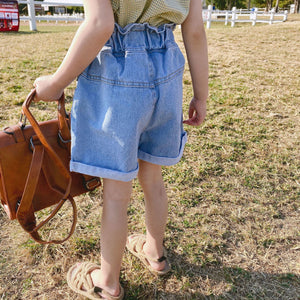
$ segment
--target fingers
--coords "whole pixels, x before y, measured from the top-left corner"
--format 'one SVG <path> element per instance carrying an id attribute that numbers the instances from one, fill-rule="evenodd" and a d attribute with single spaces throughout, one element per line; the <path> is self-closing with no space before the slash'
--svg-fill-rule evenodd
<path id="1" fill-rule="evenodd" d="M 34 102 L 38 102 L 40 100 L 37 96 L 37 90 L 38 86 L 37 85 L 35 81 L 33 85 L 36 91 L 33 99 Z"/>
<path id="2" fill-rule="evenodd" d="M 36 91 L 35 95 L 33 99 L 34 102 L 37 102 L 41 100 L 39 96 L 39 92 L 38 89 L 39 91 L 38 81 L 36 80 L 33 85 Z"/>
<path id="3" fill-rule="evenodd" d="M 189 109 L 188 113 L 189 117 L 188 119 L 183 121 L 183 123 L 189 125 L 194 126 L 198 126 L 204 121 L 206 114 L 206 101 L 202 101 L 198 100 L 195 98 L 193 98 L 190 103 Z"/>
<path id="4" fill-rule="evenodd" d="M 33 84 L 34 87 L 37 87 L 40 81 L 41 82 L 43 80 L 44 80 L 48 77 L 46 76 L 41 76 L 37 78 L 36 78 Z"/>
<path id="5" fill-rule="evenodd" d="M 197 114 L 197 113 L 193 105 L 193 101 L 192 103 L 191 101 L 188 113 L 189 119 L 183 121 L 184 124 L 192 125 L 194 122 L 194 118 L 195 120 L 196 114 L 194 117 L 194 113 Z"/>
<path id="6" fill-rule="evenodd" d="M 41 100 L 39 96 L 39 83 L 42 78 L 43 77 L 41 77 L 37 78 L 34 82 L 33 85 L 36 91 L 35 95 L 33 99 L 33 101 L 37 102 Z"/>
<path id="7" fill-rule="evenodd" d="M 52 79 L 53 77 L 50 75 L 46 76 L 42 76 L 38 78 L 34 81 L 33 86 L 35 87 L 36 93 L 34 99 L 34 101 L 47 101 L 45 102 L 52 101 L 57 101 L 61 97 L 63 93 L 63 89 L 55 84 L 54 83 Z"/>
<path id="8" fill-rule="evenodd" d="M 195 111 L 194 107 L 191 107 L 190 105 L 189 110 L 189 118 L 192 118 Z"/>
<path id="9" fill-rule="evenodd" d="M 202 123 L 201 119 L 200 119 L 196 116 L 193 117 L 183 121 L 183 123 L 191 126 L 198 126 Z"/>
<path id="10" fill-rule="evenodd" d="M 192 125 L 193 124 L 196 117 L 197 116 L 193 116 L 195 111 L 195 109 L 194 111 L 191 107 L 189 110 L 189 119 L 184 120 L 183 123 L 188 125 Z"/>
<path id="11" fill-rule="evenodd" d="M 189 110 L 189 119 L 183 121 L 183 123 L 188 125 L 195 126 L 199 126 L 204 120 L 205 116 L 203 116 L 196 111 L 195 109 L 191 108 Z"/>

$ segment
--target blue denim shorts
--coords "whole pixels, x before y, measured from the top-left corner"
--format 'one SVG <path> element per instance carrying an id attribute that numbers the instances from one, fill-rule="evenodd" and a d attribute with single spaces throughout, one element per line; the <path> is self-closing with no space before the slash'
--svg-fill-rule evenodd
<path id="1" fill-rule="evenodd" d="M 169 24 L 158 28 L 145 24 L 130 24 L 123 28 L 116 24 L 114 33 L 95 59 L 78 78 L 77 86 L 74 96 L 71 114 L 71 155 L 70 170 L 90 175 L 124 181 L 129 181 L 136 177 L 138 172 L 138 159 L 160 165 L 174 165 L 180 160 L 187 137 L 182 124 L 182 78 L 185 61 L 184 57 L 174 39 L 173 33 L 174 25 Z"/>

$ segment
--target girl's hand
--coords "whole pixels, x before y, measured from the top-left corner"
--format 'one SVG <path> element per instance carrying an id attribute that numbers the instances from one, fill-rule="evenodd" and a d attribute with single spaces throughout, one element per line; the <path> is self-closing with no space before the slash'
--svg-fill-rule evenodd
<path id="1" fill-rule="evenodd" d="M 190 103 L 189 110 L 189 119 L 183 121 L 184 124 L 187 124 L 193 126 L 198 126 L 204 121 L 206 114 L 206 101 L 201 101 L 195 98 L 193 98 Z"/>
<path id="2" fill-rule="evenodd" d="M 61 89 L 63 88 L 57 86 L 54 81 L 52 75 L 47 75 L 49 76 L 43 76 L 36 79 L 34 83 L 34 87 L 36 88 L 36 94 L 34 100 L 37 101 L 41 101 L 39 100 L 46 101 L 55 101 L 59 99 L 63 93 L 64 89 Z"/>

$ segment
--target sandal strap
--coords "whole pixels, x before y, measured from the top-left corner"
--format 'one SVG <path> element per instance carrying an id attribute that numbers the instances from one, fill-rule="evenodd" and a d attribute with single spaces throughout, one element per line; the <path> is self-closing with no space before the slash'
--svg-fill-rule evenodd
<path id="1" fill-rule="evenodd" d="M 113 296 L 106 291 L 101 288 L 97 286 L 95 286 L 93 292 L 94 290 L 94 293 L 99 295 L 99 292 L 103 297 L 104 295 L 105 299 L 110 300 L 118 300 L 123 299 L 124 295 L 124 290 L 121 286 L 120 284 L 120 294 L 117 296 Z"/>
<path id="2" fill-rule="evenodd" d="M 143 249 L 145 242 L 146 244 L 146 239 L 145 235 L 138 235 L 132 238 L 136 240 L 132 240 L 133 246 L 134 249 L 135 247 L 135 251 L 139 253 L 142 256 L 148 261 L 155 262 L 162 262 L 166 260 L 167 258 L 166 259 L 167 254 L 165 248 L 163 250 L 163 254 L 160 258 L 156 259 L 153 258 L 146 255 Z"/>
<path id="3" fill-rule="evenodd" d="M 143 247 L 146 242 L 146 236 L 142 234 L 133 234 L 128 238 L 127 245 L 126 244 L 127 249 L 143 263 L 150 271 L 151 272 L 156 275 L 164 275 L 168 273 L 171 269 L 170 265 L 167 258 L 167 252 L 164 246 L 163 249 L 163 254 L 160 258 L 156 259 L 153 259 L 153 258 L 146 255 L 143 250 Z M 150 263 L 151 262 L 164 262 L 162 261 L 166 261 L 165 268 L 162 270 L 157 270 L 153 269 Z"/>
<path id="4" fill-rule="evenodd" d="M 120 300 L 124 298 L 124 290 L 120 284 L 120 293 L 118 297 L 113 296 L 106 291 L 101 288 L 94 286 L 92 280 L 91 273 L 96 269 L 100 269 L 100 266 L 94 263 L 88 262 L 84 262 L 79 265 L 75 265 L 72 267 L 70 269 L 67 276 L 68 285 L 76 292 L 90 299 L 99 299 L 116 300 Z M 85 290 L 81 289 L 84 287 Z M 74 270 L 74 273 L 71 271 Z"/>
<path id="5" fill-rule="evenodd" d="M 166 260 L 167 259 L 165 255 L 161 256 L 158 260 L 157 258 L 157 262 L 162 262 Z M 165 252 L 165 251 L 164 250 L 164 252 Z"/>
<path id="6" fill-rule="evenodd" d="M 90 275 L 92 271 L 99 268 L 100 267 L 96 264 L 89 262 L 86 263 L 83 263 L 79 265 L 73 278 L 73 283 L 76 287 L 80 289 L 81 289 L 83 285 L 86 289 L 88 291 L 92 290 L 94 287 L 91 275 Z"/>

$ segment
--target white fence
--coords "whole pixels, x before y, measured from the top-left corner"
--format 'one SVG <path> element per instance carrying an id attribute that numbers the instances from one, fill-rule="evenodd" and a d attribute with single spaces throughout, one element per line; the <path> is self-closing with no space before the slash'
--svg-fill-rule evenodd
<path id="1" fill-rule="evenodd" d="M 231 26 L 234 27 L 236 23 L 252 23 L 253 27 L 257 23 L 266 23 L 271 24 L 279 22 L 283 22 L 287 20 L 288 10 L 281 13 L 275 13 L 275 10 L 273 8 L 270 12 L 260 11 L 256 8 L 250 11 L 247 10 L 237 9 L 233 7 L 232 11 L 222 11 L 214 10 L 210 4 L 207 10 L 203 10 L 203 19 L 206 24 L 207 28 L 211 28 L 211 22 L 222 22 L 226 25 L 231 22 Z"/>
<path id="2" fill-rule="evenodd" d="M 45 15 L 35 16 L 35 20 L 39 22 L 41 21 L 54 22 L 58 23 L 59 21 L 63 21 L 67 23 L 70 22 L 77 22 L 75 23 L 82 22 L 84 19 L 84 14 L 80 13 L 81 14 L 77 13 L 78 14 L 71 14 L 73 15 L 67 14 L 61 14 Z M 31 24 L 31 18 L 28 16 L 22 16 L 21 14 L 20 19 L 22 21 L 29 21 Z"/>
<path id="3" fill-rule="evenodd" d="M 27 4 L 28 10 L 28 16 L 20 16 L 20 20 L 23 21 L 29 21 L 30 29 L 30 30 L 34 31 L 37 30 L 36 21 L 56 21 L 56 22 L 60 21 L 71 22 L 71 21 L 80 22 L 84 20 L 84 18 L 82 14 L 69 15 L 65 14 L 61 15 L 49 15 L 37 16 L 35 12 L 35 5 L 52 6 L 83 6 L 82 4 L 74 1 L 72 4 L 72 2 L 68 2 L 68 3 L 62 1 L 57 3 L 53 4 L 53 2 L 28 0 L 18 0 L 19 5 L 20 4 Z"/>
<path id="4" fill-rule="evenodd" d="M 212 5 L 209 5 L 207 10 L 203 10 L 203 21 L 206 22 L 206 27 L 210 28 L 212 22 L 222 22 L 227 26 L 229 22 L 233 28 L 236 23 L 251 23 L 253 26 L 257 23 L 265 23 L 272 24 L 278 22 L 283 22 L 287 20 L 288 10 L 281 13 L 275 13 L 274 9 L 269 12 L 260 11 L 256 8 L 250 11 L 237 9 L 235 7 L 230 11 L 225 11 L 213 10 Z M 35 13 L 35 5 L 44 5 L 55 6 L 52 2 L 43 1 L 45 2 L 30 0 L 19 0 L 18 2 L 21 4 L 27 4 L 28 8 L 28 16 L 20 16 L 20 19 L 24 21 L 29 21 L 30 30 L 37 30 L 36 21 L 52 21 L 59 22 L 57 21 L 74 22 L 80 22 L 84 20 L 83 14 L 78 14 L 70 15 L 66 14 L 54 15 L 49 15 L 37 16 Z M 71 3 L 68 2 L 67 6 L 83 6 L 77 2 Z M 54 4 L 57 6 L 66 6 L 66 3 L 63 2 Z"/>

